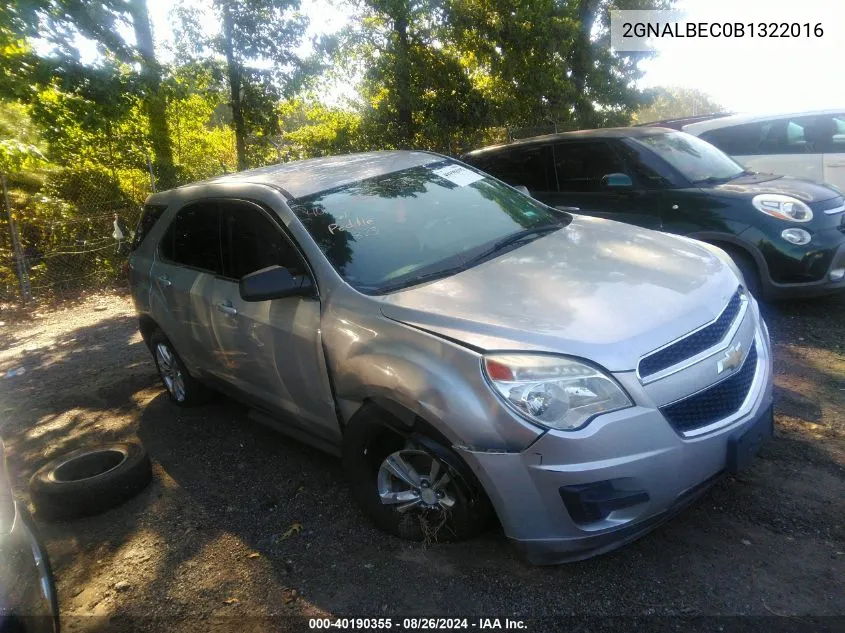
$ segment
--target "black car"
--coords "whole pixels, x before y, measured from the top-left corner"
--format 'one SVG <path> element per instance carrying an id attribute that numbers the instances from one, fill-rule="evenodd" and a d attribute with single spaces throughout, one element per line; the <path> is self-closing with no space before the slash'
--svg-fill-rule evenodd
<path id="1" fill-rule="evenodd" d="M 841 191 L 829 185 L 776 175 L 748 172 L 717 148 L 693 136 L 667 128 L 649 127 L 645 128 L 616 128 L 555 134 L 477 150 L 462 157 L 464 161 L 516 187 L 526 187 L 531 196 L 561 210 L 602 217 L 690 237 L 717 245 L 729 253 L 742 271 L 751 292 L 765 299 L 823 295 L 845 287 L 845 200 Z"/>
<path id="2" fill-rule="evenodd" d="M 4 445 L 0 438 L 0 632 L 57 633 L 59 628 L 57 597 L 48 559 L 45 551 L 35 535 L 31 519 L 24 505 L 17 502 L 13 495 L 6 470 Z"/>

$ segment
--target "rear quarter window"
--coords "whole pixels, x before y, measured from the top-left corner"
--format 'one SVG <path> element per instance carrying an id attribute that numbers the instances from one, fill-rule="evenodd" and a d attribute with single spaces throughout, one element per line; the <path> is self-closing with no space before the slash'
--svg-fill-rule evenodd
<path id="1" fill-rule="evenodd" d="M 136 229 L 134 237 L 131 246 L 131 250 L 136 250 L 140 245 L 161 217 L 166 209 L 166 205 L 159 205 L 147 204 L 144 207 Z"/>

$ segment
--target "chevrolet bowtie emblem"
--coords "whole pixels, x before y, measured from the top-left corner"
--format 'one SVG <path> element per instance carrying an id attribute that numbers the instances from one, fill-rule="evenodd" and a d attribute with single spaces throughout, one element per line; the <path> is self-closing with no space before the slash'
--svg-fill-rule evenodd
<path id="1" fill-rule="evenodd" d="M 723 358 L 718 361 L 717 366 L 717 373 L 720 374 L 727 370 L 733 369 L 737 367 L 742 363 L 743 357 L 742 343 L 738 343 L 726 351 Z"/>

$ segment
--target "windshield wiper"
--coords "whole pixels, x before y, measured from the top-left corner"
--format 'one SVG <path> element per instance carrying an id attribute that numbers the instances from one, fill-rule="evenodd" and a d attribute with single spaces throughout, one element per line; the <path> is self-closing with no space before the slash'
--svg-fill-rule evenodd
<path id="1" fill-rule="evenodd" d="M 468 267 L 474 265 L 483 261 L 511 246 L 515 246 L 524 240 L 531 237 L 535 237 L 558 230 L 568 223 L 568 220 L 562 220 L 559 222 L 552 223 L 525 229 L 505 237 L 497 241 L 488 249 L 473 257 L 464 264 Z"/>
<path id="2" fill-rule="evenodd" d="M 466 266 L 462 264 L 460 265 L 451 267 L 417 275 L 405 278 L 400 281 L 380 286 L 375 289 L 375 294 L 385 294 L 399 290 L 428 281 L 432 281 L 441 278 L 453 275 L 466 270 Z"/>
<path id="3" fill-rule="evenodd" d="M 716 184 L 720 184 L 725 183 L 732 179 L 732 176 L 723 177 L 709 176 L 709 177 L 697 180 L 692 183 L 696 185 Z"/>
<path id="4" fill-rule="evenodd" d="M 458 265 L 404 278 L 393 283 L 380 286 L 375 290 L 375 294 L 385 294 L 408 287 L 450 276 L 466 270 L 480 263 L 495 254 L 510 246 L 515 246 L 520 242 L 530 237 L 534 237 L 557 230 L 568 223 L 568 219 L 523 230 L 500 239 L 487 249 Z"/>
<path id="5" fill-rule="evenodd" d="M 728 182 L 744 176 L 752 175 L 755 173 L 748 170 L 744 170 L 733 175 L 721 177 L 712 176 L 694 181 L 693 184 L 699 185 L 702 184 L 719 184 Z"/>
<path id="6" fill-rule="evenodd" d="M 741 177 L 745 176 L 749 176 L 756 175 L 757 172 L 754 172 L 746 169 L 733 176 L 730 180 L 734 180 Z"/>

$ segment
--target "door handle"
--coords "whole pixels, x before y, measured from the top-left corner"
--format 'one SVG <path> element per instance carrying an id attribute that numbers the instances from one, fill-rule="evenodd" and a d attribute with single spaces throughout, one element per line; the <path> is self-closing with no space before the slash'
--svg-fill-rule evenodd
<path id="1" fill-rule="evenodd" d="M 216 307 L 218 311 L 227 315 L 232 316 L 236 316 L 238 313 L 237 309 L 229 302 L 222 303 L 218 303 Z"/>
<path id="2" fill-rule="evenodd" d="M 831 162 L 826 165 L 829 167 L 845 167 L 845 162 Z"/>
<path id="3" fill-rule="evenodd" d="M 173 284 L 172 283 L 166 275 L 160 275 L 157 280 L 164 286 L 169 287 Z"/>
<path id="4" fill-rule="evenodd" d="M 555 208 L 559 210 L 566 211 L 570 211 L 575 212 L 580 211 L 580 207 L 574 206 L 556 206 Z"/>

